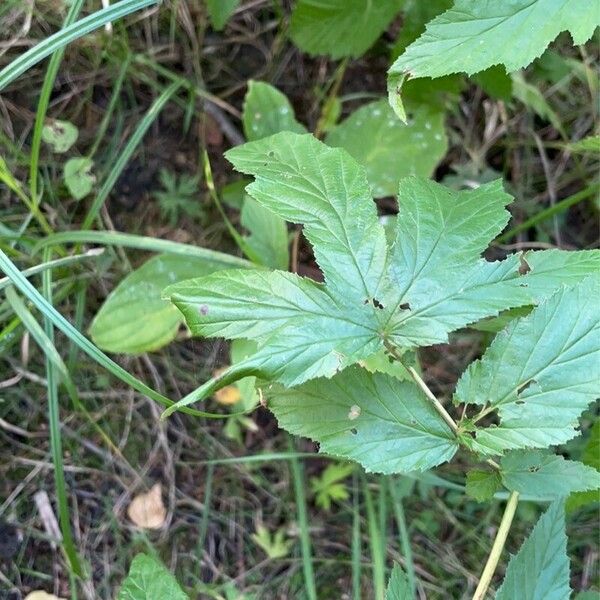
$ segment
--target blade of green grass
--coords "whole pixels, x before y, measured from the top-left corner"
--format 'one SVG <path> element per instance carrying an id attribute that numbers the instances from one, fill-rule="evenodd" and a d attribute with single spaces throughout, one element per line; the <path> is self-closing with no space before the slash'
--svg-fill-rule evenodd
<path id="1" fill-rule="evenodd" d="M 150 107 L 144 116 L 138 124 L 136 129 L 123 149 L 119 152 L 118 156 L 88 211 L 81 227 L 85 230 L 91 227 L 105 201 L 112 190 L 117 180 L 147 131 L 167 102 L 181 86 L 176 82 L 168 86 Z"/>
<path id="2" fill-rule="evenodd" d="M 30 156 L 29 189 L 32 202 L 37 206 L 40 199 L 38 195 L 37 186 L 39 157 L 42 138 L 42 132 L 52 91 L 59 67 L 65 51 L 65 46 L 62 46 L 53 53 L 49 61 L 48 66 L 39 97 L 34 125 Z M 74 22 L 81 10 L 84 0 L 75 0 L 71 5 L 64 22 L 63 30 L 69 26 Z"/>
<path id="3" fill-rule="evenodd" d="M 308 517 L 305 493 L 305 482 L 303 465 L 294 455 L 290 460 L 297 514 L 298 526 L 300 535 L 301 551 L 305 586 L 304 590 L 306 593 L 308 600 L 317 600 L 317 595 L 312 560 L 312 553 L 308 521 Z M 289 442 L 290 451 L 294 452 L 294 443 L 290 437 Z"/>
<path id="4" fill-rule="evenodd" d="M 20 56 L 0 71 L 0 91 L 27 70 L 57 50 L 61 48 L 110 22 L 115 21 L 129 14 L 157 4 L 160 0 L 124 0 L 95 12 L 61 30 L 50 36 Z"/>
<path id="5" fill-rule="evenodd" d="M 414 599 L 416 590 L 416 581 L 413 558 L 410 540 L 408 532 L 402 499 L 397 489 L 395 480 L 391 480 L 389 487 L 390 494 L 392 498 L 393 508 L 395 518 L 398 528 L 400 536 L 400 543 L 402 552 L 404 559 L 404 570 L 407 576 L 412 596 Z"/>
<path id="6" fill-rule="evenodd" d="M 85 260 L 99 257 L 104 251 L 104 249 L 92 249 L 82 254 L 67 256 L 62 258 L 56 259 L 39 264 L 21 271 L 22 275 L 28 278 L 34 275 L 44 272 L 44 271 L 54 269 L 72 264 Z M 11 285 L 11 280 L 7 277 L 0 278 L 0 291 L 10 285 Z"/>
<path id="7" fill-rule="evenodd" d="M 57 353 L 52 338 L 48 334 L 52 335 L 52 330 L 48 329 L 44 332 L 27 308 L 12 286 L 6 288 L 6 296 L 16 314 L 45 354 L 48 403 L 48 412 L 51 454 L 54 467 L 55 490 L 58 508 L 63 550 L 72 571 L 79 577 L 85 577 L 80 558 L 72 536 L 69 514 L 69 505 L 64 474 L 58 395 L 58 380 L 53 361 L 55 361 Z M 50 293 L 49 289 L 44 284 L 45 292 Z"/>
<path id="8" fill-rule="evenodd" d="M 94 243 L 111 246 L 127 247 L 156 252 L 201 258 L 214 262 L 218 262 L 227 266 L 241 268 L 258 268 L 252 263 L 244 259 L 228 254 L 196 246 L 166 240 L 118 232 L 92 231 L 73 231 L 53 234 L 41 240 L 32 248 L 31 254 L 35 255 L 43 248 L 51 246 L 58 246 L 69 243 L 79 244 L 86 243 Z"/>
<path id="9" fill-rule="evenodd" d="M 352 536 L 351 556 L 352 570 L 352 587 L 353 591 L 352 596 L 353 600 L 361 600 L 361 569 L 362 551 L 360 525 L 360 494 L 358 486 L 358 479 L 354 473 L 353 478 L 353 513 Z"/>
<path id="10" fill-rule="evenodd" d="M 377 516 L 371 492 L 368 486 L 368 482 L 366 477 L 362 474 L 363 490 L 367 514 L 367 518 L 372 564 L 374 595 L 375 600 L 384 600 L 386 584 L 385 579 L 385 557 L 382 551 L 384 546 L 380 530 L 379 529 Z"/>
<path id="11" fill-rule="evenodd" d="M 596 184 L 588 187 L 558 202 L 554 205 L 544 210 L 540 211 L 533 216 L 496 238 L 495 243 L 502 243 L 510 239 L 519 233 L 528 229 L 560 213 L 565 211 L 572 206 L 600 192 L 600 185 Z"/>
<path id="12" fill-rule="evenodd" d="M 0 267 L 11 280 L 17 289 L 46 317 L 71 340 L 81 348 L 91 358 L 112 374 L 142 394 L 164 406 L 170 407 L 175 403 L 168 398 L 157 392 L 135 377 L 112 360 L 84 336 L 55 309 L 22 274 L 4 252 L 0 250 Z M 182 411 L 192 415 L 218 419 L 229 418 L 233 413 L 217 414 L 187 408 Z"/>

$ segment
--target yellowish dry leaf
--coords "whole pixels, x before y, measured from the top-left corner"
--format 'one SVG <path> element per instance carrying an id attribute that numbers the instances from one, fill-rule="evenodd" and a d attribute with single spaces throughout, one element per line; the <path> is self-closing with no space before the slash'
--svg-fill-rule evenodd
<path id="1" fill-rule="evenodd" d="M 63 598 L 61 598 L 54 595 L 46 592 L 42 590 L 37 590 L 30 593 L 26 596 L 24 600 L 66 600 Z"/>
<path id="2" fill-rule="evenodd" d="M 165 522 L 166 518 L 166 510 L 162 498 L 162 487 L 159 482 L 152 486 L 149 492 L 136 496 L 130 504 L 127 510 L 128 517 L 136 526 L 141 528 L 156 529 L 161 528 Z"/>
<path id="3" fill-rule="evenodd" d="M 237 403 L 241 398 L 241 394 L 239 389 L 233 385 L 229 385 L 222 388 L 214 393 L 214 397 L 217 402 L 223 405 L 232 405 Z"/>

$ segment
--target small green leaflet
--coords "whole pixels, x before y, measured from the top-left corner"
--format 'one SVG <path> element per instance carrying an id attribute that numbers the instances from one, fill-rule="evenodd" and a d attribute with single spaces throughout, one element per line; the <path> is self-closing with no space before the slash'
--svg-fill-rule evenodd
<path id="1" fill-rule="evenodd" d="M 536 450 L 510 452 L 501 459 L 501 472 L 502 482 L 507 489 L 525 494 L 546 497 L 564 497 L 573 492 L 592 490 L 600 488 L 600 473 L 593 468 L 576 461 L 565 460 L 562 456 L 552 454 L 546 451 Z"/>
<path id="2" fill-rule="evenodd" d="M 335 59 L 346 57 L 359 57 L 369 49 L 399 11 L 401 6 L 401 0 L 374 1 L 370 0 L 298 0 L 292 14 L 291 25 L 291 38 L 302 50 L 312 55 L 327 55 Z"/>
<path id="3" fill-rule="evenodd" d="M 597 301 L 600 296 L 600 277 L 596 274 L 571 287 L 563 287 L 533 310 L 531 314 L 512 323 L 494 339 L 482 359 L 471 364 L 459 380 L 454 399 L 459 402 L 479 404 L 499 411 L 500 425 L 487 427 L 477 431 L 472 447 L 480 452 L 497 454 L 510 449 L 541 447 L 563 443 L 576 435 L 577 418 L 598 395 L 598 383 L 600 379 L 600 327 Z"/>
<path id="4" fill-rule="evenodd" d="M 42 133 L 42 140 L 50 146 L 55 153 L 63 153 L 69 150 L 76 141 L 78 137 L 79 132 L 77 127 L 68 121 L 52 120 L 43 126 Z"/>
<path id="5" fill-rule="evenodd" d="M 432 110 L 423 105 L 415 109 L 406 123 L 401 123 L 385 99 L 367 104 L 357 110 L 328 134 L 325 141 L 330 146 L 344 148 L 361 164 L 365 167 L 374 197 L 392 196 L 397 193 L 399 180 L 408 175 L 430 176 L 441 159 L 445 155 L 448 143 L 444 128 L 444 117 L 442 112 Z"/>
<path id="6" fill-rule="evenodd" d="M 207 9 L 213 27 L 218 31 L 222 30 L 230 16 L 231 16 L 239 4 L 241 0 L 206 0 Z"/>
<path id="7" fill-rule="evenodd" d="M 189 600 L 188 595 L 184 593 L 175 578 L 160 561 L 146 554 L 137 554 L 131 564 L 129 574 L 123 583 L 118 595 L 118 600 L 156 600 L 160 599 L 179 600 Z"/>
<path id="8" fill-rule="evenodd" d="M 393 567 L 385 594 L 385 600 L 413 600 L 414 597 L 408 579 L 399 564 L 395 563 Z"/>
<path id="9" fill-rule="evenodd" d="M 71 158 L 65 163 L 64 170 L 64 178 L 65 184 L 71 195 L 77 200 L 81 200 L 91 192 L 96 179 L 91 171 L 94 163 L 90 158 L 84 157 L 80 158 Z"/>
<path id="10" fill-rule="evenodd" d="M 161 291 L 169 284 L 185 280 L 203 273 L 208 274 L 220 269 L 242 265 L 243 261 L 232 260 L 228 263 L 219 261 L 220 253 L 215 252 L 215 260 L 166 254 L 154 257 L 122 280 L 106 299 L 90 326 L 90 334 L 95 344 L 104 350 L 121 353 L 136 354 L 156 350 L 173 340 L 182 321 L 181 313 L 171 304 L 161 298 Z M 223 254 L 228 259 L 232 258 Z"/>
<path id="11" fill-rule="evenodd" d="M 437 17 L 427 25 L 426 31 L 414 42 L 405 51 L 390 68 L 388 83 L 391 104 L 401 113 L 402 107 L 398 103 L 402 84 L 406 78 L 437 77 L 459 72 L 473 74 L 498 64 L 504 64 L 508 72 L 524 68 L 543 53 L 547 46 L 563 31 L 569 30 L 576 46 L 585 43 L 600 23 L 600 13 L 596 3 L 588 0 L 514 0 L 510 2 L 474 2 L 470 0 L 456 0 L 453 7 Z"/>
<path id="12" fill-rule="evenodd" d="M 256 140 L 284 131 L 290 131 L 298 133 L 306 133 L 306 128 L 295 119 L 294 110 L 286 96 L 268 83 L 251 80 L 248 83 L 248 91 L 245 97 L 242 118 L 245 135 L 248 141 Z"/>
<path id="13" fill-rule="evenodd" d="M 556 500 L 537 522 L 531 534 L 521 547 L 516 555 L 512 556 L 507 568 L 503 583 L 496 593 L 495 600 L 564 600 L 570 597 L 569 572 L 569 560 L 566 553 L 567 541 L 565 526 L 564 503 Z"/>
<path id="14" fill-rule="evenodd" d="M 279 425 L 291 433 L 318 441 L 321 452 L 357 461 L 369 472 L 392 473 L 426 470 L 451 459 L 458 447 L 456 437 L 419 389 L 413 383 L 403 382 L 383 374 L 371 374 L 357 367 L 352 367 L 331 379 L 318 379 L 293 389 L 278 388 L 269 393 L 268 407 L 278 419 Z"/>
<path id="15" fill-rule="evenodd" d="M 395 244 L 389 249 L 371 197 L 364 168 L 342 149 L 328 147 L 311 136 L 285 132 L 229 150 L 227 156 L 238 170 L 256 177 L 246 190 L 261 205 L 284 219 L 304 225 L 304 235 L 313 247 L 315 257 L 325 277 L 325 285 L 284 272 L 229 271 L 169 287 L 164 293 L 183 313 L 193 335 L 253 339 L 259 344 L 257 353 L 206 384 L 177 405 L 189 404 L 238 379 L 251 374 L 292 386 L 319 376 L 329 377 L 349 365 L 365 359 L 383 349 L 384 342 L 402 348 L 447 342 L 449 332 L 509 308 L 536 303 L 548 289 L 555 289 L 564 279 L 577 281 L 588 269 L 597 267 L 599 254 L 558 253 L 545 260 L 532 253 L 530 273 L 521 276 L 522 258 L 515 254 L 500 262 L 486 262 L 480 255 L 506 224 L 510 216 L 504 207 L 511 201 L 498 180 L 471 191 L 453 191 L 431 181 L 410 177 L 402 180 L 399 187 L 400 216 L 397 220 Z M 563 270 L 551 269 L 551 263 L 563 264 Z"/>
<path id="16" fill-rule="evenodd" d="M 593 135 L 568 145 L 570 152 L 582 153 L 600 154 L 600 135 Z"/>
<path id="17" fill-rule="evenodd" d="M 502 483 L 499 473 L 495 471 L 472 470 L 467 473 L 466 484 L 466 494 L 479 502 L 485 502 L 490 500 L 501 487 Z"/>

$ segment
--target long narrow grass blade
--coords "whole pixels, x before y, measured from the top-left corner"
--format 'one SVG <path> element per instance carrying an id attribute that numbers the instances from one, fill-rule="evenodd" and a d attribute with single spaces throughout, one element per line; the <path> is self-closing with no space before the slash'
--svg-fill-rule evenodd
<path id="1" fill-rule="evenodd" d="M 52 334 L 51 326 L 44 332 L 12 287 L 6 289 L 6 296 L 14 311 L 41 348 L 45 354 L 50 442 L 52 459 L 54 468 L 55 487 L 62 538 L 62 546 L 72 571 L 80 577 L 84 576 L 82 565 L 73 539 L 69 517 L 70 513 L 64 473 L 58 397 L 58 379 L 54 364 L 57 353 L 52 340 L 48 333 Z"/>
<path id="2" fill-rule="evenodd" d="M 112 190 L 114 185 L 147 131 L 167 102 L 181 86 L 177 81 L 169 85 L 157 99 L 153 103 L 139 123 L 136 129 L 123 149 L 119 153 L 111 169 L 94 200 L 82 224 L 82 229 L 89 229 L 92 225 L 105 201 Z"/>
<path id="3" fill-rule="evenodd" d="M 381 537 L 381 533 L 379 529 L 377 516 L 371 492 L 368 486 L 368 481 L 363 474 L 363 490 L 367 514 L 367 519 L 372 562 L 373 578 L 374 596 L 376 600 L 384 600 L 386 584 L 385 579 L 385 557 L 382 552 L 383 544 Z"/>
<path id="4" fill-rule="evenodd" d="M 305 588 L 304 590 L 308 600 L 317 600 L 317 595 L 312 560 L 312 553 L 308 522 L 308 516 L 306 502 L 305 491 L 304 470 L 302 464 L 294 455 L 290 460 L 293 481 L 299 531 L 300 533 L 301 550 Z M 290 451 L 294 451 L 293 441 L 289 439 Z"/>
<path id="5" fill-rule="evenodd" d="M 0 91 L 24 72 L 57 50 L 101 27 L 106 23 L 115 21 L 129 14 L 143 9 L 158 3 L 159 0 L 122 0 L 122 1 L 93 13 L 50 36 L 20 56 L 0 71 Z"/>

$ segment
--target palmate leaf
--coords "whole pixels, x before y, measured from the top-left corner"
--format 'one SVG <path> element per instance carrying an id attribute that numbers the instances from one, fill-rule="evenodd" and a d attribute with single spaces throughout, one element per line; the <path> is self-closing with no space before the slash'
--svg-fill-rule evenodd
<path id="1" fill-rule="evenodd" d="M 190 403 L 243 376 L 254 375 L 290 386 L 321 376 L 330 377 L 337 372 L 382 350 L 385 344 L 405 348 L 447 342 L 449 332 L 511 307 L 533 304 L 565 280 L 576 281 L 598 266 L 599 254 L 554 252 L 546 261 L 532 253 L 530 272 L 521 276 L 522 261 L 517 254 L 497 263 L 481 259 L 481 253 L 507 223 L 509 215 L 504 206 L 512 200 L 497 181 L 472 191 L 455 192 L 433 182 L 413 177 L 401 180 L 399 192 L 400 212 L 394 245 L 389 249 L 370 194 L 365 170 L 342 149 L 328 147 L 311 136 L 285 132 L 232 149 L 226 155 L 239 171 L 256 176 L 246 191 L 260 204 L 286 220 L 302 224 L 326 281 L 322 284 L 283 272 L 248 272 L 233 270 L 171 286 L 163 293 L 182 311 L 193 334 L 203 336 L 253 339 L 259 344 L 257 353 L 224 372 L 177 405 Z M 562 265 L 562 269 L 551 269 L 552 264 Z"/>
<path id="2" fill-rule="evenodd" d="M 399 564 L 395 563 L 393 567 L 385 594 L 385 600 L 412 600 L 414 596 L 408 578 L 401 568 Z"/>
<path id="3" fill-rule="evenodd" d="M 570 598 L 569 571 L 569 560 L 566 553 L 567 541 L 565 526 L 564 503 L 556 500 L 538 521 L 529 537 L 509 562 L 504 580 L 495 597 L 496 600 L 563 600 Z"/>
<path id="4" fill-rule="evenodd" d="M 497 454 L 507 450 L 560 444 L 575 436 L 578 417 L 599 394 L 600 368 L 600 323 L 598 305 L 600 294 L 600 276 L 596 273 L 572 287 L 563 287 L 524 318 L 515 321 L 496 337 L 480 361 L 473 362 L 459 380 L 455 395 L 455 401 L 483 405 L 487 411 L 497 409 L 501 424 L 477 430 L 472 446 L 477 451 L 490 454 Z"/>
<path id="5" fill-rule="evenodd" d="M 145 554 L 137 554 L 131 564 L 129 574 L 123 583 L 118 595 L 118 600 L 151 600 L 161 598 L 172 600 L 189 600 L 188 595 L 184 593 L 175 578 L 160 561 L 153 557 Z"/>
<path id="6" fill-rule="evenodd" d="M 428 24 L 423 35 L 410 45 L 390 68 L 388 84 L 391 104 L 402 114 L 402 106 L 398 104 L 402 83 L 406 78 L 437 77 L 459 72 L 473 74 L 498 64 L 503 64 L 509 72 L 523 68 L 540 56 L 549 44 L 563 31 L 569 31 L 576 45 L 582 44 L 591 38 L 595 28 L 600 24 L 600 13 L 595 3 L 587 0 L 514 0 L 507 2 L 456 0 L 453 7 L 437 17 Z"/>
<path id="7" fill-rule="evenodd" d="M 357 461 L 368 471 L 391 473 L 426 470 L 451 459 L 458 447 L 457 438 L 421 391 L 413 383 L 401 382 L 388 375 L 370 373 L 357 367 L 352 367 L 331 379 L 317 379 L 292 390 L 277 388 L 269 393 L 268 405 L 277 418 L 280 426 L 294 434 L 310 438 L 319 442 L 321 452 Z"/>

